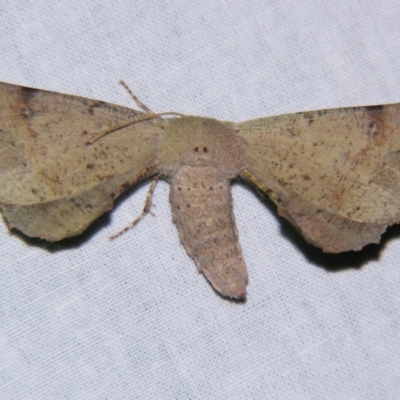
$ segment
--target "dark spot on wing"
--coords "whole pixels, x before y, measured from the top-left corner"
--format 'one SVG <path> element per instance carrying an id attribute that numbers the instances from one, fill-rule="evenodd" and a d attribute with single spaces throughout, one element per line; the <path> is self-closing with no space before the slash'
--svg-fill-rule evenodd
<path id="1" fill-rule="evenodd" d="M 327 113 L 332 110 L 326 109 L 322 109 L 324 110 L 320 110 L 314 111 L 314 115 L 315 114 L 319 116 L 322 116 L 327 114 Z"/>
<path id="2" fill-rule="evenodd" d="M 121 186 L 121 190 L 120 192 L 124 191 L 131 187 L 133 185 L 129 182 L 127 182 L 122 185 Z"/>
<path id="3" fill-rule="evenodd" d="M 88 111 L 90 115 L 94 115 L 95 110 L 96 108 L 100 108 L 104 107 L 105 103 L 101 101 L 97 101 L 93 103 L 88 107 Z"/>
<path id="4" fill-rule="evenodd" d="M 21 95 L 28 101 L 34 98 L 36 98 L 35 97 L 39 91 L 38 89 L 31 88 L 25 87 L 21 87 Z"/>
<path id="5" fill-rule="evenodd" d="M 383 110 L 384 106 L 382 105 L 377 105 L 375 106 L 369 106 L 365 107 L 365 110 L 369 113 L 381 113 Z"/>
<path id="6" fill-rule="evenodd" d="M 304 113 L 304 117 L 307 121 L 309 126 L 313 124 L 315 120 L 315 118 L 314 113 L 310 112 L 308 112 Z"/>

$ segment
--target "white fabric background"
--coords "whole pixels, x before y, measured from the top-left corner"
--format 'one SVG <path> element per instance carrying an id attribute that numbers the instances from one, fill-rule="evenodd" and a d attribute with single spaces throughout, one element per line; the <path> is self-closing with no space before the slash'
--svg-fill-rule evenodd
<path id="1" fill-rule="evenodd" d="M 81 237 L 47 247 L 8 232 L 4 224 L 0 224 L 0 399 L 222 399 L 299 398 L 398 399 L 400 386 L 400 228 L 391 228 L 380 246 L 370 246 L 361 252 L 332 257 L 306 244 L 293 228 L 276 216 L 275 208 L 242 184 L 233 184 L 234 205 L 240 238 L 249 272 L 248 299 L 243 305 L 225 300 L 214 292 L 180 245 L 168 204 L 168 185 L 163 182 L 155 189 L 153 216 L 148 216 L 132 231 L 110 244 L 108 237 L 123 228 L 140 213 L 149 185 L 141 185 Z M 136 107 L 117 80 L 124 79 L 143 102 L 156 111 L 172 110 L 236 121 L 303 110 L 400 102 L 400 2 L 389 0 L 286 1 L 240 0 L 142 1 L 2 1 L 0 5 L 0 81 L 79 95 Z"/>

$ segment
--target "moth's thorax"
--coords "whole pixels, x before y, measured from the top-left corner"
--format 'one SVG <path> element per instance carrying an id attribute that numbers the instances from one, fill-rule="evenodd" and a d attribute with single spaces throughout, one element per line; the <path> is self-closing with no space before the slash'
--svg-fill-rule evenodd
<path id="1" fill-rule="evenodd" d="M 187 116 L 170 120 L 167 125 L 157 153 L 157 162 L 160 172 L 165 175 L 170 177 L 174 175 L 181 166 L 185 165 L 203 167 L 214 167 L 218 169 L 224 177 L 229 179 L 235 177 L 238 173 L 245 165 L 245 145 L 244 141 L 231 126 L 213 119 L 207 118 Z"/>

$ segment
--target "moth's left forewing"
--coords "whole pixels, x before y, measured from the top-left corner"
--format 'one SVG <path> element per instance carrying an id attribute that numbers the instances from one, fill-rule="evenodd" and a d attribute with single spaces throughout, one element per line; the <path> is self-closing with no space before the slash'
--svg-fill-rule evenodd
<path id="1" fill-rule="evenodd" d="M 37 236 L 50 240 L 57 240 L 80 233 L 99 215 L 112 207 L 113 201 L 123 190 L 147 174 L 151 174 L 155 167 L 157 147 L 163 132 L 163 122 L 157 119 L 137 123 L 121 129 L 117 127 L 143 116 L 142 112 L 90 99 L 0 83 L 0 206 L 10 226 L 18 229 L 31 236 Z M 109 131 L 113 131 L 90 144 L 92 140 Z"/>
<path id="2" fill-rule="evenodd" d="M 279 213 L 295 225 L 308 241 L 330 252 L 336 252 L 359 249 L 371 242 L 377 242 L 388 225 L 399 222 L 400 216 L 400 104 L 382 106 L 335 109 L 293 114 L 247 121 L 239 124 L 239 134 L 247 142 L 247 168 L 242 171 L 242 176 L 268 194 L 277 205 Z"/>

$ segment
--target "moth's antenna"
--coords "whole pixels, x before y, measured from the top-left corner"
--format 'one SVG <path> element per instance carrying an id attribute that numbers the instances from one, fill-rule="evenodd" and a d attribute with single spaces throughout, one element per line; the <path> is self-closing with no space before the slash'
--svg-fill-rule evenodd
<path id="1" fill-rule="evenodd" d="M 183 117 L 186 115 L 176 112 L 161 112 L 163 113 L 154 114 L 156 113 L 151 113 L 127 122 L 123 124 L 118 125 L 97 133 L 97 136 L 87 142 L 86 145 L 91 145 L 106 135 L 116 131 L 138 123 L 158 118 L 165 115 L 173 115 L 181 117 Z"/>
<path id="2" fill-rule="evenodd" d="M 151 110 L 143 103 L 142 103 L 123 80 L 120 80 L 119 83 L 124 87 L 135 102 L 139 107 L 140 108 L 147 113 L 152 114 L 156 114 Z"/>
<path id="3" fill-rule="evenodd" d="M 135 102 L 145 113 L 145 114 L 139 117 L 125 123 L 120 124 L 114 127 L 109 128 L 103 131 L 98 132 L 96 136 L 85 144 L 91 145 L 106 135 L 113 132 L 141 122 L 159 118 L 165 115 L 172 115 L 182 117 L 185 115 L 180 113 L 174 112 L 169 112 L 155 113 L 151 110 L 143 103 L 136 97 L 124 81 L 120 79 L 119 83 L 124 87 Z"/>

